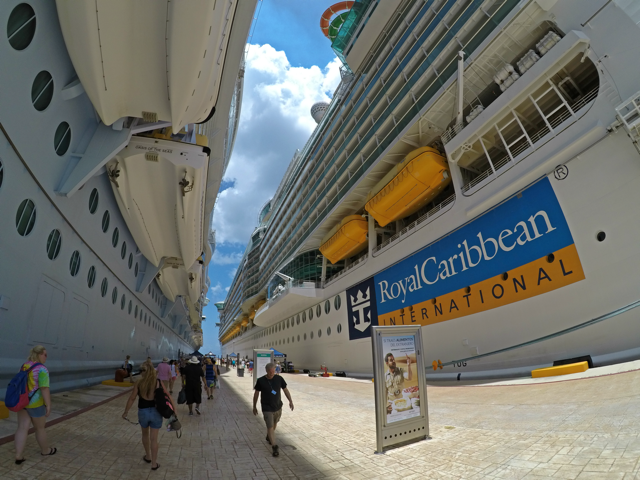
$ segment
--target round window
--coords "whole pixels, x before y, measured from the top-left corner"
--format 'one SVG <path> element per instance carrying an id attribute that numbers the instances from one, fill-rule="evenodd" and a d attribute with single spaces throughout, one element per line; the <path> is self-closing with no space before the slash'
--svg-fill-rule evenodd
<path id="1" fill-rule="evenodd" d="M 298 315 L 296 320 L 296 324 L 299 325 L 300 323 L 300 316 Z"/>
<path id="2" fill-rule="evenodd" d="M 134 268 L 134 276 L 137 277 L 139 269 L 137 261 Z"/>
<path id="3" fill-rule="evenodd" d="M 334 307 L 337 312 L 340 309 L 341 305 L 341 298 L 338 294 L 334 299 Z"/>
<path id="4" fill-rule="evenodd" d="M 53 79 L 50 73 L 46 71 L 41 71 L 36 76 L 32 84 L 31 93 L 32 104 L 37 111 L 43 111 L 49 106 L 52 100 L 54 92 L 54 84 Z"/>
<path id="5" fill-rule="evenodd" d="M 297 341 L 300 342 L 300 335 L 297 336 Z"/>
<path id="6" fill-rule="evenodd" d="M 307 334 L 305 333 L 303 337 L 305 342 L 307 339 Z"/>
<path id="7" fill-rule="evenodd" d="M 319 303 L 316 307 L 316 317 L 319 318 L 320 318 L 322 311 L 321 305 Z"/>
<path id="8" fill-rule="evenodd" d="M 36 218 L 36 207 L 32 200 L 27 199 L 22 201 L 18 209 L 16 216 L 16 226 L 18 233 L 22 236 L 27 236 L 32 230 L 34 226 Z"/>
<path id="9" fill-rule="evenodd" d="M 126 242 L 123 241 L 121 249 L 121 258 L 123 259 L 125 258 L 127 249 Z"/>
<path id="10" fill-rule="evenodd" d="M 128 264 L 128 268 L 131 269 L 133 262 L 133 255 L 131 252 L 129 255 Z"/>
<path id="11" fill-rule="evenodd" d="M 327 335 L 330 336 L 331 334 L 331 327 L 327 327 Z"/>
<path id="12" fill-rule="evenodd" d="M 306 321 L 306 311 L 302 312 L 302 322 L 305 323 Z"/>
<path id="13" fill-rule="evenodd" d="M 131 314 L 132 310 L 132 306 L 133 308 L 132 303 L 130 299 L 128 306 L 128 313 Z"/>
<path id="14" fill-rule="evenodd" d="M 13 9 L 9 17 L 7 25 L 7 35 L 10 45 L 16 50 L 24 50 L 31 42 L 35 34 L 36 24 L 36 18 L 35 13 L 32 7 L 25 3 L 21 3 Z"/>
<path id="15" fill-rule="evenodd" d="M 119 238 L 119 231 L 117 227 L 116 227 L 112 235 L 112 246 L 115 248 L 117 246 Z"/>
<path id="16" fill-rule="evenodd" d="M 328 299 L 325 303 L 325 313 L 328 315 L 330 313 L 331 303 Z"/>
<path id="17" fill-rule="evenodd" d="M 340 334 L 342 330 L 342 328 L 340 322 L 337 326 L 337 333 Z"/>
<path id="18" fill-rule="evenodd" d="M 81 260 L 79 251 L 75 250 L 73 253 L 70 260 L 70 272 L 72 276 L 76 276 L 80 268 L 80 266 Z"/>
<path id="19" fill-rule="evenodd" d="M 69 124 L 66 122 L 61 122 L 57 128 L 54 137 L 54 147 L 55 151 L 58 156 L 63 156 L 67 151 L 70 145 L 71 139 L 71 130 Z"/>
<path id="20" fill-rule="evenodd" d="M 286 327 L 288 330 L 289 326 L 289 319 L 287 319 L 286 323 Z"/>
<path id="21" fill-rule="evenodd" d="M 320 328 L 318 331 L 318 338 L 320 338 L 322 334 L 322 332 Z"/>
<path id="22" fill-rule="evenodd" d="M 96 274 L 96 270 L 94 266 L 91 266 L 88 273 L 87 280 L 88 287 L 91 288 L 94 286 L 95 282 Z"/>
<path id="23" fill-rule="evenodd" d="M 102 220 L 102 231 L 106 233 L 108 231 L 110 220 L 110 215 L 108 210 L 104 212 Z"/>
<path id="24" fill-rule="evenodd" d="M 121 309 L 124 310 L 126 303 L 126 299 L 125 294 L 122 294 L 121 299 Z"/>
<path id="25" fill-rule="evenodd" d="M 47 254 L 48 258 L 52 260 L 56 259 L 60 251 L 61 245 L 61 234 L 57 229 L 53 229 L 49 235 L 47 241 Z"/>
<path id="26" fill-rule="evenodd" d="M 308 317 L 310 321 L 313 319 L 313 310 L 311 307 L 308 311 Z"/>
<path id="27" fill-rule="evenodd" d="M 138 307 L 136 304 L 134 311 L 134 318 L 138 318 Z"/>
<path id="28" fill-rule="evenodd" d="M 106 296 L 108 289 L 108 281 L 106 277 L 104 277 L 102 282 L 101 285 L 101 296 L 104 297 Z"/>
<path id="29" fill-rule="evenodd" d="M 89 205 L 89 210 L 91 214 L 95 213 L 97 209 L 99 201 L 99 193 L 98 191 L 95 187 L 90 194 Z"/>
<path id="30" fill-rule="evenodd" d="M 313 339 L 314 337 L 314 332 L 312 332 L 314 331 L 310 332 L 310 339 Z"/>
<path id="31" fill-rule="evenodd" d="M 115 304 L 117 300 L 118 296 L 118 292 L 117 287 L 114 287 L 112 291 L 112 303 Z"/>

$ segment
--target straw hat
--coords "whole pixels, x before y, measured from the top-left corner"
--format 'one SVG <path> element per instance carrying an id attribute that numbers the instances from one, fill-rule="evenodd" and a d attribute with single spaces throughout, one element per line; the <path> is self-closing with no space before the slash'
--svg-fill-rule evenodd
<path id="1" fill-rule="evenodd" d="M 190 360 L 189 359 L 189 363 L 196 364 L 200 363 L 199 362 L 196 356 L 192 356 Z"/>
<path id="2" fill-rule="evenodd" d="M 166 357 L 163 357 L 162 362 L 167 362 L 170 360 Z"/>

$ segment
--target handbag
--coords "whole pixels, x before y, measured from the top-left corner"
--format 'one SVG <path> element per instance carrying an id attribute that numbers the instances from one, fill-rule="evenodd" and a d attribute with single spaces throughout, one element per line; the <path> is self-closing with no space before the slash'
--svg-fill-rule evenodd
<path id="1" fill-rule="evenodd" d="M 178 404 L 182 404 L 186 403 L 186 393 L 184 388 L 179 392 L 178 399 Z"/>
<path id="2" fill-rule="evenodd" d="M 160 414 L 163 418 L 170 418 L 174 413 L 173 407 L 170 399 L 168 395 L 160 381 L 156 384 L 159 385 L 155 390 L 154 395 L 155 405 L 156 409 Z"/>
<path id="3" fill-rule="evenodd" d="M 182 434 L 181 429 L 182 428 L 181 423 L 175 415 L 174 415 L 172 419 L 168 422 L 167 427 L 167 431 L 171 432 L 172 431 L 176 432 L 176 434 L 177 438 L 181 438 Z"/>

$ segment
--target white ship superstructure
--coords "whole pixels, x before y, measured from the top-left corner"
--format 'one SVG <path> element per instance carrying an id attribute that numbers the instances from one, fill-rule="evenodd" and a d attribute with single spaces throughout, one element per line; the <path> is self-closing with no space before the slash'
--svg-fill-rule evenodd
<path id="1" fill-rule="evenodd" d="M 433 378 L 490 377 L 521 374 L 531 369 L 580 358 L 598 365 L 640 357 L 640 297 L 633 286 L 640 280 L 640 251 L 637 247 L 640 164 L 640 64 L 634 46 L 640 43 L 640 7 L 630 0 L 489 0 L 369 1 L 354 1 L 349 12 L 328 22 L 332 46 L 344 64 L 342 81 L 310 141 L 295 155 L 273 199 L 264 207 L 221 313 L 223 353 L 249 354 L 252 348 L 274 348 L 287 354 L 298 368 L 317 369 L 324 363 L 330 370 L 371 376 L 371 325 L 421 324 L 426 356 L 433 365 Z"/>
<path id="2" fill-rule="evenodd" d="M 101 0 L 35 0 L 3 2 L 0 21 L 6 28 L 0 51 L 2 90 L 0 94 L 0 207 L 3 223 L 0 239 L 0 392 L 13 375 L 31 346 L 41 344 L 47 347 L 53 388 L 60 390 L 111 378 L 127 354 L 137 363 L 190 353 L 202 345 L 202 309 L 207 303 L 207 267 L 215 247 L 215 232 L 211 231 L 211 219 L 220 183 L 231 153 L 238 122 L 243 80 L 243 57 L 256 1 L 179 0 L 174 2 Z"/>

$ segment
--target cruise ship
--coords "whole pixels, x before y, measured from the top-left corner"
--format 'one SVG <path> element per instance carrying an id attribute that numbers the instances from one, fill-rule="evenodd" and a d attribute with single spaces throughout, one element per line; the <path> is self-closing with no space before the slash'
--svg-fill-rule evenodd
<path id="1" fill-rule="evenodd" d="M 54 390 L 73 388 L 112 378 L 128 354 L 137 366 L 149 357 L 154 361 L 190 353 L 202 345 L 202 314 L 209 285 L 207 268 L 216 244 L 211 222 L 219 187 L 233 147 L 240 112 L 244 70 L 243 61 L 257 0 L 182 0 L 162 2 L 154 0 L 3 0 L 0 21 L 3 26 L 0 50 L 0 210 L 3 214 L 0 242 L 0 396 L 34 345 L 45 345 Z"/>
<path id="2" fill-rule="evenodd" d="M 222 354 L 250 355 L 253 348 L 273 348 L 287 355 L 297 369 L 341 371 L 349 375 L 372 376 L 371 325 L 420 325 L 429 379 L 458 380 L 529 375 L 532 369 L 582 360 L 596 366 L 640 358 L 640 255 L 639 240 L 640 164 L 640 2 L 627 0 L 357 0 L 328 5 L 318 28 L 342 62 L 341 81 L 329 104 L 315 104 L 311 112 L 319 123 L 306 144 L 297 151 L 272 199 L 263 207 L 225 302 L 220 304 Z"/>

